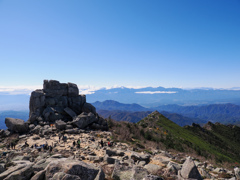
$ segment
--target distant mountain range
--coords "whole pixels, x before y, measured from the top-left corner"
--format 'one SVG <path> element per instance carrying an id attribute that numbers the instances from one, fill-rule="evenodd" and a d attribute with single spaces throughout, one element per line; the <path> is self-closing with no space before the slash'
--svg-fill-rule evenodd
<path id="1" fill-rule="evenodd" d="M 217 104 L 197 106 L 191 106 L 169 105 L 164 105 L 152 108 L 145 108 L 137 104 L 125 104 L 114 101 L 108 100 L 100 103 L 99 101 L 92 103 L 96 108 L 99 113 L 105 117 L 110 115 L 116 118 L 114 120 L 128 120 L 131 118 L 128 116 L 134 117 L 130 122 L 135 122 L 141 118 L 144 113 L 140 111 L 144 111 L 148 113 L 157 110 L 163 114 L 168 118 L 174 122 L 182 126 L 191 123 L 189 122 L 200 123 L 205 123 L 206 121 L 219 122 L 226 124 L 240 124 L 240 106 L 232 104 Z M 178 119 L 179 122 L 175 121 Z M 135 112 L 138 111 L 138 113 Z"/>
<path id="2" fill-rule="evenodd" d="M 215 122 L 219 122 L 225 124 L 233 124 L 240 125 L 240 106 L 232 104 L 216 104 L 196 106 L 165 105 L 151 108 L 146 108 L 136 103 L 132 104 L 126 104 L 111 100 L 109 100 L 102 102 L 96 101 L 95 103 L 91 103 L 96 107 L 98 113 L 105 118 L 110 117 L 118 121 L 138 122 L 152 112 L 156 110 L 160 112 L 169 119 L 177 124 L 181 126 L 190 125 L 193 123 L 202 124 L 206 123 L 208 121 Z M 5 129 L 6 127 L 4 122 L 6 117 L 20 118 L 26 121 L 28 119 L 29 111 L 25 110 L 26 111 L 0 111 L 0 129 Z"/>
<path id="3" fill-rule="evenodd" d="M 176 88 L 165 88 L 161 87 L 155 88 L 150 87 L 148 88 L 135 89 L 122 87 L 122 88 L 103 89 L 97 90 L 87 95 L 87 101 L 92 103 L 97 109 L 100 114 L 105 117 L 112 116 L 117 120 L 124 120 L 134 122 L 138 121 L 150 112 L 157 110 L 179 125 L 183 125 L 190 124 L 190 122 L 201 123 L 208 121 L 225 123 L 226 124 L 240 124 L 240 90 L 236 90 L 196 89 L 188 90 Z M 0 111 L 24 111 L 27 115 L 23 119 L 28 116 L 29 100 L 30 96 L 25 94 L 11 95 L 5 92 L 6 93 L 0 93 Z M 10 113 L 9 116 L 14 117 L 14 113 Z M 4 116 L 0 114 L 0 120 Z"/>
<path id="4" fill-rule="evenodd" d="M 151 111 L 143 111 L 133 112 L 125 111 L 111 110 L 113 111 L 105 110 L 97 110 L 97 113 L 103 117 L 106 118 L 111 118 L 117 121 L 126 121 L 135 123 L 139 121 L 150 114 L 151 113 L 153 112 Z"/>
<path id="5" fill-rule="evenodd" d="M 231 103 L 240 105 L 240 90 L 235 90 L 213 89 L 210 88 L 206 89 L 192 89 L 168 88 L 159 87 L 155 88 L 152 87 L 136 89 L 121 87 L 123 88 L 103 89 L 97 90 L 87 95 L 88 102 L 111 100 L 129 104 L 136 103 L 146 107 L 151 107 L 169 104 L 186 105 L 214 104 L 225 103 Z"/>
<path id="6" fill-rule="evenodd" d="M 128 104 L 136 103 L 142 106 L 147 107 L 156 107 L 164 105 L 172 104 L 181 105 L 202 105 L 211 104 L 230 103 L 240 105 L 240 88 L 228 89 L 213 89 L 209 88 L 191 89 L 169 88 L 159 87 L 155 88 L 151 87 L 135 89 L 133 88 L 120 87 L 122 88 L 115 88 L 107 89 L 105 88 L 97 90 L 91 91 L 84 91 L 90 93 L 86 95 L 88 102 L 92 103 L 97 101 L 101 101 L 112 100 Z M 28 110 L 29 100 L 30 96 L 26 94 L 20 94 L 14 95 L 7 92 L 0 92 L 0 111 L 7 110 Z"/>
<path id="7" fill-rule="evenodd" d="M 111 110 L 113 111 L 107 110 L 97 110 L 98 114 L 105 118 L 109 118 L 109 117 L 117 121 L 126 121 L 136 123 L 138 122 L 153 112 L 151 111 L 141 111 L 133 112 L 125 111 Z M 169 119 L 180 126 L 190 125 L 193 123 L 201 124 L 201 125 L 206 123 L 207 121 L 195 118 L 193 118 L 185 117 L 179 114 L 175 113 L 169 113 L 165 111 L 162 111 L 161 114 L 162 114 Z"/>
<path id="8" fill-rule="evenodd" d="M 197 106 L 187 106 L 171 105 L 159 106 L 155 108 L 159 111 L 167 111 L 171 113 L 178 113 L 184 116 L 186 116 L 192 118 L 197 118 L 209 121 L 216 122 L 220 122 L 226 124 L 235 124 L 240 122 L 240 106 L 238 105 L 227 103 L 229 104 L 216 104 Z"/>
<path id="9" fill-rule="evenodd" d="M 135 103 L 131 104 L 126 104 L 122 103 L 112 100 L 105 100 L 107 101 L 99 102 L 101 101 L 97 101 L 94 103 L 91 104 L 97 108 L 95 109 L 100 109 L 112 111 L 112 110 L 125 111 L 151 111 L 151 109 L 150 108 L 146 108 L 140 105 Z"/>

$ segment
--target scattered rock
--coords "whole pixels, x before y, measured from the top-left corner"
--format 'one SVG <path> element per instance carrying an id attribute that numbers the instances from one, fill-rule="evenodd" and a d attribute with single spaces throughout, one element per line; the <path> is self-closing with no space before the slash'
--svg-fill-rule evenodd
<path id="1" fill-rule="evenodd" d="M 31 178 L 33 174 L 32 164 L 30 165 L 28 165 L 25 167 L 16 171 L 15 171 L 7 176 L 7 177 L 3 179 L 5 180 L 21 180 L 25 179 L 27 180 Z"/>
<path id="2" fill-rule="evenodd" d="M 41 171 L 40 171 L 34 175 L 31 179 L 32 180 L 45 180 L 45 172 L 47 171 L 43 170 Z"/>
<path id="3" fill-rule="evenodd" d="M 96 114 L 96 108 L 92 105 L 89 103 L 84 103 L 82 110 L 84 112 L 90 113 L 91 112 L 94 114 Z"/>
<path id="4" fill-rule="evenodd" d="M 28 124 L 23 121 L 25 120 L 13 118 L 5 118 L 5 123 L 8 128 L 11 132 L 18 133 L 26 133 L 28 130 Z"/>
<path id="5" fill-rule="evenodd" d="M 33 170 L 36 171 L 41 171 L 45 169 L 50 162 L 50 161 L 45 160 L 47 159 L 43 159 L 37 162 L 37 163 L 33 165 Z"/>
<path id="6" fill-rule="evenodd" d="M 135 166 L 134 166 L 132 170 L 132 178 L 131 179 L 137 180 L 142 179 L 148 175 L 148 174 L 147 170 L 142 168 L 143 167 Z"/>
<path id="7" fill-rule="evenodd" d="M 4 172 L 5 170 L 5 164 L 1 163 L 0 166 L 0 173 Z"/>
<path id="8" fill-rule="evenodd" d="M 167 167 L 164 172 L 164 176 L 168 177 L 169 176 L 174 176 L 178 174 L 178 172 L 181 168 L 181 167 L 171 162 L 169 162 L 167 166 Z"/>
<path id="9" fill-rule="evenodd" d="M 55 174 L 59 172 L 65 172 L 66 174 L 75 175 L 76 175 L 82 179 L 87 180 L 94 180 L 97 176 L 100 170 L 100 169 L 85 163 L 82 161 L 78 161 L 68 160 L 64 158 L 62 159 L 51 162 L 46 168 L 46 172 L 45 175 L 46 179 L 49 179 L 53 177 L 54 175 Z M 103 179 L 98 179 L 100 180 L 104 180 L 104 176 Z"/>
<path id="10" fill-rule="evenodd" d="M 147 163 L 151 162 L 150 161 L 150 155 L 146 154 L 141 154 L 134 152 L 131 154 L 131 160 L 132 158 L 135 162 L 138 161 L 145 161 Z"/>
<path id="11" fill-rule="evenodd" d="M 39 125 L 38 125 L 33 129 L 30 131 L 35 134 L 39 134 L 40 130 L 41 130 L 41 126 Z"/>
<path id="12" fill-rule="evenodd" d="M 178 170 L 178 179 L 184 180 L 185 179 L 191 179 L 189 178 L 193 179 L 202 180 L 202 178 L 196 166 L 195 165 L 194 161 L 189 157 L 188 157 L 184 163 L 182 168 L 179 172 Z"/>
<path id="13" fill-rule="evenodd" d="M 55 123 L 56 128 L 60 130 L 65 130 L 66 129 L 66 125 L 67 125 L 64 121 L 60 120 L 57 120 Z"/>
<path id="14" fill-rule="evenodd" d="M 96 121 L 96 118 L 94 114 L 90 112 L 89 114 L 88 112 L 88 114 L 84 112 L 82 113 L 76 117 L 74 118 L 73 122 L 78 128 L 82 129 L 86 127 L 90 124 Z"/>
<path id="15" fill-rule="evenodd" d="M 8 130 L 4 130 L 2 135 L 3 137 L 7 137 L 11 135 L 11 132 Z"/>
<path id="16" fill-rule="evenodd" d="M 234 170 L 235 175 L 237 179 L 240 179 L 240 168 L 239 167 L 235 167 Z"/>
<path id="17" fill-rule="evenodd" d="M 163 167 L 160 166 L 155 164 L 150 164 L 150 163 L 144 166 L 144 168 L 151 174 L 156 175 L 160 173 L 163 168 Z"/>
<path id="18" fill-rule="evenodd" d="M 80 132 L 81 131 L 77 128 L 73 128 L 75 129 L 69 129 L 65 130 L 65 133 L 72 134 L 79 134 Z"/>
<path id="19" fill-rule="evenodd" d="M 198 168 L 199 172 L 201 175 L 201 176 L 206 178 L 211 179 L 211 178 L 210 174 L 203 168 L 202 167 Z"/>
<path id="20" fill-rule="evenodd" d="M 115 165 L 113 164 L 106 164 L 102 166 L 102 169 L 106 176 L 107 179 L 109 177 L 110 178 L 114 169 Z"/>
<path id="21" fill-rule="evenodd" d="M 24 168 L 25 166 L 26 168 L 26 164 L 18 164 L 18 165 L 11 167 L 7 170 L 0 174 L 0 180 L 3 180 L 4 179 L 11 174 L 18 171 L 19 170 Z"/>
<path id="22" fill-rule="evenodd" d="M 35 126 L 34 124 L 30 124 L 29 126 L 29 130 L 32 130 L 36 127 Z"/>
<path id="23" fill-rule="evenodd" d="M 112 175 L 112 178 L 115 180 L 123 180 L 121 179 L 127 180 L 131 180 L 132 174 L 132 167 L 124 165 L 125 164 L 120 164 L 120 162 L 116 162 L 115 165 Z"/>
<path id="24" fill-rule="evenodd" d="M 161 177 L 153 175 L 148 175 L 144 178 L 142 179 L 144 180 L 163 180 Z"/>
<path id="25" fill-rule="evenodd" d="M 106 156 L 104 157 L 104 161 L 105 161 L 109 164 L 115 164 L 115 162 L 117 159 L 112 157 Z"/>
<path id="26" fill-rule="evenodd" d="M 13 158 L 12 161 L 21 161 L 28 160 L 26 161 L 30 160 L 30 156 L 17 156 Z"/>

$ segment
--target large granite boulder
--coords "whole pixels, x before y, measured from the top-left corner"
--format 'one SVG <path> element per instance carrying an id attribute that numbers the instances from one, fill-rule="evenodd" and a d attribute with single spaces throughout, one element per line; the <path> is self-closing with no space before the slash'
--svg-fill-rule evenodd
<path id="1" fill-rule="evenodd" d="M 7 170 L 0 174 L 0 180 L 2 180 L 6 178 L 11 175 L 11 174 L 16 172 L 20 173 L 19 170 L 23 170 L 21 172 L 25 173 L 23 172 L 27 171 L 27 173 L 30 167 L 30 170 L 32 165 L 22 164 L 16 164 L 18 165 L 8 168 Z M 25 168 L 27 167 L 27 169 L 23 169 Z"/>
<path id="2" fill-rule="evenodd" d="M 13 172 L 14 173 L 9 174 L 6 178 L 3 179 L 5 180 L 23 180 L 27 179 L 26 180 L 31 178 L 34 173 L 32 167 L 32 163 L 31 165 L 27 165 L 23 168 Z"/>
<path id="3" fill-rule="evenodd" d="M 40 171 L 34 175 L 31 179 L 32 180 L 45 180 L 45 172 L 47 171 L 43 170 L 41 171 Z"/>
<path id="4" fill-rule="evenodd" d="M 170 161 L 167 165 L 167 166 L 164 171 L 164 174 L 162 175 L 167 176 L 174 176 L 178 174 L 178 172 L 181 168 L 181 166 L 175 163 L 171 162 Z"/>
<path id="5" fill-rule="evenodd" d="M 36 90 L 31 93 L 29 108 L 30 110 L 30 117 L 29 121 L 32 122 L 34 122 L 37 117 L 41 116 L 41 114 L 44 108 L 45 104 L 45 96 L 43 90 Z"/>
<path id="6" fill-rule="evenodd" d="M 145 180 L 143 179 L 150 180 L 161 180 L 157 176 L 153 176 L 156 178 L 147 178 L 149 174 L 147 170 L 140 166 L 133 165 L 132 167 L 130 164 L 130 166 L 125 163 L 121 163 L 118 161 L 117 160 L 114 166 L 114 169 L 112 173 L 112 179 L 117 180 L 123 180 L 121 179 L 128 180 Z"/>
<path id="7" fill-rule="evenodd" d="M 63 110 L 73 118 L 77 116 L 77 115 L 73 110 L 68 107 Z"/>
<path id="8" fill-rule="evenodd" d="M 126 164 L 121 164 L 120 162 L 116 161 L 114 169 L 112 173 L 112 179 L 116 180 L 121 179 L 127 180 L 131 180 L 132 176 L 132 169 L 133 167 L 125 165 Z"/>
<path id="9" fill-rule="evenodd" d="M 54 175 L 52 179 L 57 180 L 82 180 L 79 176 L 67 174 L 63 172 L 59 172 L 55 174 Z"/>
<path id="10" fill-rule="evenodd" d="M 1 129 L 0 132 L 0 136 L 2 137 L 6 137 L 10 136 L 11 132 L 9 130 L 5 130 Z"/>
<path id="11" fill-rule="evenodd" d="M 87 112 L 87 113 L 91 112 L 95 114 L 96 114 L 96 109 L 92 104 L 88 103 L 84 103 L 82 110 L 83 112 Z"/>
<path id="12" fill-rule="evenodd" d="M 67 158 L 63 158 L 58 160 L 50 162 L 49 164 L 46 168 L 45 179 L 47 180 L 56 178 L 57 180 L 58 176 L 62 177 L 69 176 L 74 177 L 78 179 L 77 177 L 79 177 L 79 179 L 90 180 L 96 180 L 96 179 L 100 180 L 104 180 L 105 177 L 104 174 L 101 169 L 95 167 L 82 161 L 73 160 L 65 159 Z M 58 174 L 62 172 L 64 172 L 64 174 Z"/>
<path id="13" fill-rule="evenodd" d="M 144 168 L 145 169 L 151 174 L 156 174 L 160 172 L 161 169 L 162 171 L 163 167 L 162 166 L 154 164 L 148 163 L 150 164 L 145 165 Z"/>
<path id="14" fill-rule="evenodd" d="M 70 83 L 68 83 L 68 96 L 73 97 L 75 97 L 79 95 L 79 90 L 76 84 Z"/>
<path id="15" fill-rule="evenodd" d="M 28 131 L 28 124 L 23 121 L 25 120 L 13 118 L 5 118 L 5 123 L 8 128 L 11 132 L 20 133 L 24 133 Z"/>
<path id="16" fill-rule="evenodd" d="M 0 165 L 0 173 L 4 172 L 6 170 L 5 165 L 6 164 L 2 163 Z"/>
<path id="17" fill-rule="evenodd" d="M 65 96 L 69 95 L 68 94 L 68 84 L 64 83 L 59 83 L 59 81 L 53 80 L 47 81 L 49 80 L 44 80 L 43 90 L 47 98 L 48 97 Z"/>
<path id="18" fill-rule="evenodd" d="M 184 163 L 181 170 L 179 171 L 178 172 L 178 179 L 181 180 L 191 179 L 202 180 L 202 178 L 194 162 L 191 158 L 192 157 L 188 157 Z"/>
<path id="19" fill-rule="evenodd" d="M 39 125 L 38 125 L 33 129 L 30 131 L 35 134 L 39 134 L 40 130 L 41 130 L 41 126 Z"/>
<path id="20" fill-rule="evenodd" d="M 143 167 L 138 166 L 134 166 L 132 170 L 132 179 L 136 180 L 141 179 L 142 179 L 148 175 L 148 174 L 147 170 L 142 168 Z"/>
<path id="21" fill-rule="evenodd" d="M 107 149 L 106 148 L 105 155 L 112 156 L 123 156 L 126 154 L 121 150 Z"/>
<path id="22" fill-rule="evenodd" d="M 161 177 L 153 175 L 148 175 L 144 178 L 142 179 L 144 180 L 163 180 Z"/>
<path id="23" fill-rule="evenodd" d="M 66 129 L 66 125 L 67 125 L 64 121 L 60 120 L 59 120 L 55 122 L 55 125 L 57 129 L 61 130 L 65 130 Z"/>
<path id="24" fill-rule="evenodd" d="M 130 155 L 131 159 L 132 159 L 136 162 L 137 161 L 145 161 L 147 163 L 151 162 L 150 161 L 150 157 L 152 157 L 148 154 L 142 154 L 134 152 L 132 152 L 131 157 Z"/>
<path id="25" fill-rule="evenodd" d="M 82 113 L 75 118 L 74 118 L 73 122 L 78 128 L 82 128 L 81 129 L 86 127 L 97 120 L 96 116 L 93 113 L 89 112 L 91 113 L 86 113 L 84 112 Z"/>

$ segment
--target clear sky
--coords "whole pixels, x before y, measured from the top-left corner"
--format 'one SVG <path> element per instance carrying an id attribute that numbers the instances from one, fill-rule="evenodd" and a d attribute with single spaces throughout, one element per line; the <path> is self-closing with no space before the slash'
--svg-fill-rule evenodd
<path id="1" fill-rule="evenodd" d="M 39 1 L 33 0 L 0 0 L 0 86 L 41 86 L 44 79 L 55 79 L 61 82 L 72 82 L 81 85 L 88 85 L 101 87 L 118 85 L 123 86 L 136 86 L 191 87 L 206 87 L 223 88 L 240 87 L 240 0 L 133 0 L 43 0 Z"/>

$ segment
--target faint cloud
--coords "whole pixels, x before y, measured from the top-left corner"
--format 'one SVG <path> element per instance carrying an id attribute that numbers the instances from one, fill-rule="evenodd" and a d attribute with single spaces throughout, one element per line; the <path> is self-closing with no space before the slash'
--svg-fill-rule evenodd
<path id="1" fill-rule="evenodd" d="M 23 94 L 30 95 L 31 92 L 37 89 L 41 89 L 41 87 L 39 86 L 0 86 L 0 91 L 1 93 L 5 93 L 10 95 L 14 95 Z"/>
<path id="2" fill-rule="evenodd" d="M 140 92 L 136 92 L 134 93 L 143 94 L 173 94 L 178 92 L 174 91 L 142 91 Z"/>
<path id="3" fill-rule="evenodd" d="M 93 94 L 97 91 L 100 90 L 107 90 L 120 88 L 121 89 L 127 88 L 134 89 L 139 89 L 149 87 L 147 86 L 122 86 L 116 85 L 103 87 L 99 87 L 87 85 L 78 85 L 80 95 L 81 94 Z M 115 92 L 111 92 L 114 93 L 118 93 L 117 91 Z"/>
<path id="4" fill-rule="evenodd" d="M 81 86 L 78 85 L 79 90 L 79 94 L 94 94 L 95 92 L 96 91 L 101 89 L 105 89 L 102 87 L 98 87 L 87 85 L 84 86 L 80 85 Z"/>

